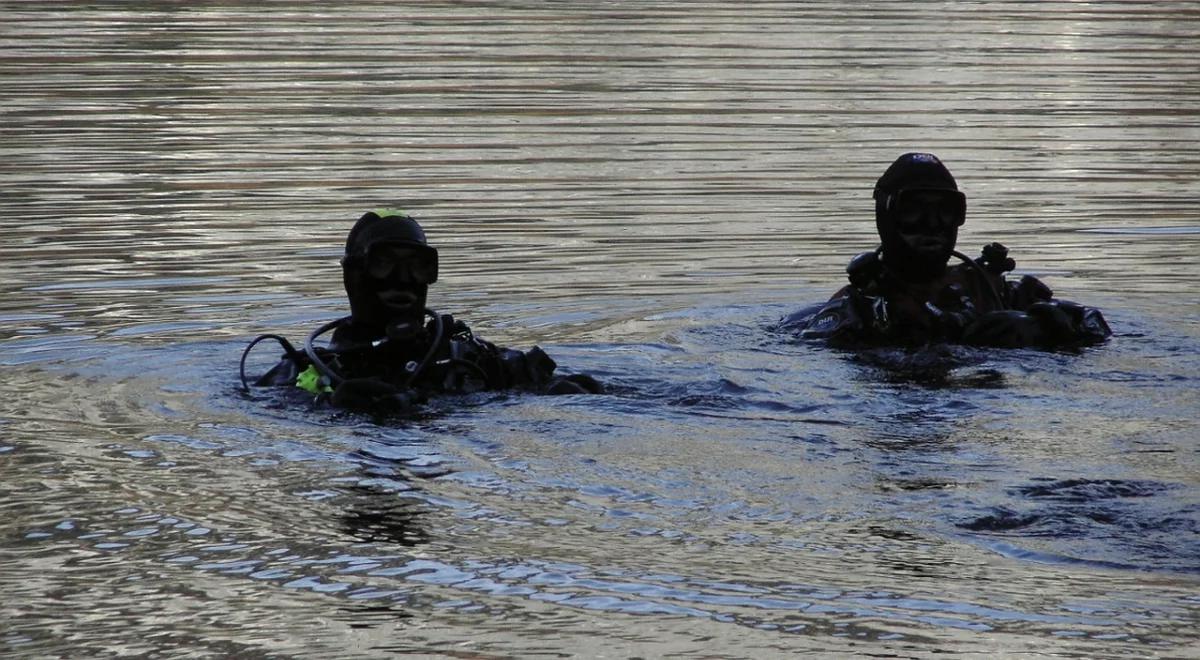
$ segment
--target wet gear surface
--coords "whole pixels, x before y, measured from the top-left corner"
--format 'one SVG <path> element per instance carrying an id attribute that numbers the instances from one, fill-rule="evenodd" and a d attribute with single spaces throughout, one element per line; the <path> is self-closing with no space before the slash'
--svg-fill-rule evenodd
<path id="1" fill-rule="evenodd" d="M 988 258 L 1011 262 L 1005 249 L 992 243 L 974 267 L 965 263 L 946 268 L 940 278 L 916 283 L 899 278 L 869 253 L 857 256 L 847 268 L 852 283 L 837 292 L 828 302 L 798 311 L 782 319 L 778 329 L 798 333 L 802 338 L 827 340 L 838 346 L 916 345 L 944 342 L 981 346 L 1055 348 L 1090 344 L 1102 341 L 1113 334 L 1099 310 L 1068 301 L 1055 299 L 1052 290 L 1037 278 L 1027 275 L 1013 283 L 989 264 Z"/>
<path id="2" fill-rule="evenodd" d="M 594 378 L 581 374 L 555 376 L 556 363 L 539 346 L 523 351 L 501 347 L 475 336 L 468 326 L 449 315 L 441 315 L 424 326 L 416 336 L 401 340 L 379 337 L 359 326 L 349 316 L 338 325 L 328 348 L 317 349 L 320 357 L 342 380 L 336 383 L 319 373 L 305 354 L 284 355 L 279 362 L 254 383 L 260 386 L 295 386 L 317 396 L 317 400 L 342 408 L 383 412 L 404 412 L 438 394 L 466 394 L 487 390 L 519 389 L 548 394 L 596 393 L 603 388 Z"/>

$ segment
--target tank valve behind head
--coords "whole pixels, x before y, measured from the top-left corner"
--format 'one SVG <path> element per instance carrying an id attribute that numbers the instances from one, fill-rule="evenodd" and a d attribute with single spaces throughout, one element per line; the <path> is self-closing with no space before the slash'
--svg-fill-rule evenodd
<path id="1" fill-rule="evenodd" d="M 878 279 L 882 272 L 882 263 L 878 250 L 861 253 L 853 258 L 845 268 L 851 285 L 860 289 L 866 288 Z"/>
<path id="2" fill-rule="evenodd" d="M 993 242 L 983 247 L 982 251 L 982 255 L 977 261 L 985 270 L 995 275 L 1002 275 L 1007 272 L 1014 270 L 1016 266 L 1015 262 L 1012 258 L 1008 257 L 1008 248 L 997 242 Z"/>

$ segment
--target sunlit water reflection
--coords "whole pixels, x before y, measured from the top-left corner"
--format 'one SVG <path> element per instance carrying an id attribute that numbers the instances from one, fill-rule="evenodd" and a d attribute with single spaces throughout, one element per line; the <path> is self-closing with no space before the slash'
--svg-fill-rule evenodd
<path id="1" fill-rule="evenodd" d="M 1194 64 L 1200 17 L 1191 3 L 638 3 L 241 4 L 0 2 L 0 168 L 7 184 L 0 200 L 0 508 L 0 652 L 16 656 L 126 654 L 376 656 L 389 653 L 683 655 L 1018 653 L 1187 656 L 1197 642 L 1200 527 L 1197 262 L 1200 74 Z M 344 310 L 337 260 L 345 230 L 363 209 L 401 205 L 422 219 L 444 262 L 431 302 L 502 344 L 544 346 L 566 369 L 596 374 L 614 390 L 603 397 L 470 396 L 437 401 L 415 419 L 374 420 L 299 406 L 270 392 L 238 392 L 235 361 L 246 340 L 264 330 L 299 337 Z M 1064 296 L 1102 307 L 1118 336 L 1081 353 L 940 349 L 913 355 L 832 352 L 770 331 L 776 318 L 839 287 L 846 258 L 872 246 L 870 184 L 896 155 L 911 148 L 935 151 L 950 165 L 970 198 L 964 252 L 996 239 Z"/>

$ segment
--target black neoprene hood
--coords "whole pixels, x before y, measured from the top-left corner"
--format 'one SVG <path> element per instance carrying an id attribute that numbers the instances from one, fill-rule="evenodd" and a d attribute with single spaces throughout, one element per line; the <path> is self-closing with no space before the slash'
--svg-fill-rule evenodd
<path id="1" fill-rule="evenodd" d="M 937 156 L 927 153 L 906 153 L 895 160 L 877 181 L 875 189 L 876 227 L 882 243 L 884 261 L 890 271 L 905 280 L 916 281 L 928 280 L 940 275 L 950 257 L 957 238 L 957 227 L 942 229 L 947 244 L 943 254 L 931 255 L 919 253 L 906 243 L 896 227 L 894 209 L 889 208 L 888 200 L 904 191 L 916 189 L 958 191 L 957 185 L 953 176 Z"/>
<path id="2" fill-rule="evenodd" d="M 901 190 L 915 188 L 957 190 L 956 180 L 943 163 L 935 155 L 927 153 L 906 153 L 893 162 L 878 180 L 875 187 L 882 192 L 894 193 Z"/>
<path id="3" fill-rule="evenodd" d="M 364 213 L 353 226 L 347 237 L 344 256 L 342 260 L 343 280 L 354 323 L 360 332 L 376 336 L 384 334 L 388 327 L 400 325 L 419 327 L 424 313 L 428 288 L 427 284 L 414 283 L 403 285 L 382 282 L 369 276 L 365 265 L 368 251 L 375 245 L 386 243 L 419 246 L 437 254 L 427 243 L 425 233 L 416 219 L 398 212 L 384 211 Z M 415 300 L 410 309 L 401 312 L 389 307 L 380 297 L 381 291 L 402 288 L 411 293 Z"/>
<path id="4" fill-rule="evenodd" d="M 404 215 L 397 212 L 380 212 L 373 211 L 365 213 L 355 224 L 346 238 L 345 257 L 359 257 L 364 256 L 368 248 L 375 244 L 382 242 L 427 246 L 426 235 L 418 222 L 410 216 Z"/>

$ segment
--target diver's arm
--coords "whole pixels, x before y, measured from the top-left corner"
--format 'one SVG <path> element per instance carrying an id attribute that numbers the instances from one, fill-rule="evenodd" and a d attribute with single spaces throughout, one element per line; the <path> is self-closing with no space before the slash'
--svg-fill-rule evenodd
<path id="1" fill-rule="evenodd" d="M 1112 332 L 1100 310 L 1069 301 L 1057 299 L 1035 304 L 1031 306 L 1028 313 L 1038 319 L 1047 335 L 1048 343 L 1053 346 L 1074 345 L 1097 343 L 1111 336 Z"/>
<path id="2" fill-rule="evenodd" d="M 1053 348 L 1091 344 L 1102 341 L 1113 334 L 1100 310 L 1061 300 L 1051 300 L 1032 303 L 1026 310 L 1006 310 L 990 312 L 982 315 L 966 329 L 963 339 L 964 343 L 980 346 L 1018 348 L 1022 347 Z"/>
<path id="3" fill-rule="evenodd" d="M 892 328 L 888 304 L 883 297 L 869 296 L 852 287 L 846 287 L 825 304 L 814 310 L 810 308 L 801 312 L 810 312 L 806 318 L 787 318 L 784 323 L 792 322 L 791 328 L 798 329 L 800 338 L 826 340 L 836 343 L 855 343 L 876 341 L 888 336 Z"/>
<path id="4" fill-rule="evenodd" d="M 504 366 L 508 379 L 512 386 L 532 386 L 545 394 L 592 394 L 603 393 L 604 389 L 602 384 L 590 375 L 584 374 L 554 375 L 557 364 L 537 345 L 525 352 L 512 349 L 501 349 L 501 362 Z"/>
<path id="5" fill-rule="evenodd" d="M 1026 311 L 1034 304 L 1051 301 L 1053 297 L 1053 290 L 1039 279 L 1031 275 L 1025 275 L 1017 282 L 1005 282 L 1006 294 L 1006 303 L 1009 309 L 1021 311 Z"/>
<path id="6" fill-rule="evenodd" d="M 456 320 L 447 351 L 449 356 L 442 366 L 446 371 L 442 382 L 459 384 L 449 388 L 471 390 L 466 385 L 470 379 L 480 383 L 475 389 L 492 389 L 525 388 L 548 394 L 603 393 L 603 386 L 594 378 L 585 374 L 555 375 L 556 362 L 537 345 L 526 351 L 498 346 L 477 336 L 462 322 Z"/>
<path id="7" fill-rule="evenodd" d="M 779 321 L 774 327 L 775 331 L 786 332 L 802 332 L 808 324 L 818 312 L 822 310 L 828 303 L 826 302 L 809 305 L 783 317 Z"/>

